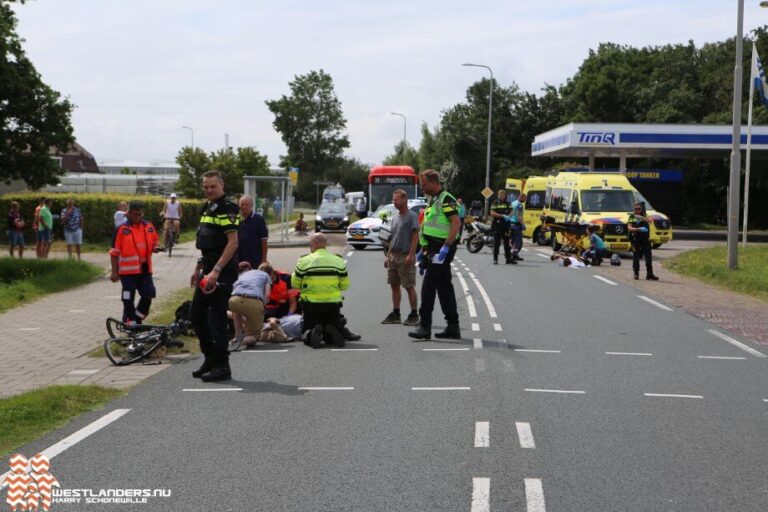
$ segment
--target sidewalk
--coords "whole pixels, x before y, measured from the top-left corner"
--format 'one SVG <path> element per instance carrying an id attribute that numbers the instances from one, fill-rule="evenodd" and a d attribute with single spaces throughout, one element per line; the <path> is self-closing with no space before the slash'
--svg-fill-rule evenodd
<path id="1" fill-rule="evenodd" d="M 68 291 L 54 294 L 31 303 L 0 314 L 0 359 L 2 366 L 0 373 L 0 397 L 14 395 L 28 390 L 55 384 L 94 384 L 117 387 L 128 387 L 158 372 L 186 356 L 165 359 L 162 364 L 136 364 L 125 367 L 113 367 L 106 357 L 88 357 L 87 353 L 100 346 L 107 336 L 105 322 L 107 317 L 121 317 L 120 283 L 112 283 L 106 275 L 110 265 L 108 254 L 88 253 L 82 259 L 104 267 L 105 275 L 94 282 Z M 158 294 L 155 300 L 157 304 L 174 291 L 188 286 L 198 255 L 192 241 L 175 247 L 171 259 L 164 252 L 154 255 L 154 278 Z M 291 271 L 298 257 L 308 252 L 308 241 L 304 235 L 292 241 L 292 248 L 270 243 L 268 258 L 278 268 Z"/>
<path id="2" fill-rule="evenodd" d="M 634 281 L 631 258 L 622 258 L 622 266 L 616 267 L 605 263 L 592 269 L 615 281 L 635 287 L 643 293 L 659 298 L 673 306 L 712 323 L 725 330 L 743 337 L 761 346 L 768 347 L 768 303 L 752 297 L 723 289 L 669 271 L 662 267 L 661 261 L 675 255 L 683 250 L 694 248 L 694 244 L 686 240 L 677 247 L 671 246 L 653 251 L 654 263 L 654 273 L 661 279 L 657 281 L 645 281 L 645 264 L 641 260 L 640 280 Z M 701 242 L 699 246 L 716 245 L 712 243 Z"/>

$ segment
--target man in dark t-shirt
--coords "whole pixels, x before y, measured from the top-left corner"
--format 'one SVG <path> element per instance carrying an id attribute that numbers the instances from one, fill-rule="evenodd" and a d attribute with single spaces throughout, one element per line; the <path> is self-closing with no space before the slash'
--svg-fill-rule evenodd
<path id="1" fill-rule="evenodd" d="M 253 269 L 257 269 L 260 264 L 267 261 L 268 245 L 268 230 L 263 216 L 253 210 L 253 201 L 250 196 L 244 195 L 239 199 L 239 207 L 241 215 L 241 220 L 238 232 L 238 250 L 237 257 L 239 262 L 247 261 Z"/>

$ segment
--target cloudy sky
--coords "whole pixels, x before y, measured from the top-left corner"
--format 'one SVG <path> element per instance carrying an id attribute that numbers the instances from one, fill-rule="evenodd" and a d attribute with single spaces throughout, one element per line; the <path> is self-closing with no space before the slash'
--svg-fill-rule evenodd
<path id="1" fill-rule="evenodd" d="M 46 82 L 78 105 L 73 115 L 76 138 L 101 161 L 172 162 L 180 147 L 190 143 L 190 131 L 180 128 L 185 125 L 194 128 L 195 145 L 209 151 L 223 147 L 226 132 L 232 146 L 255 146 L 275 164 L 286 149 L 272 126 L 273 117 L 263 102 L 289 93 L 288 83 L 295 75 L 322 68 L 331 75 L 344 109 L 351 145 L 348 154 L 371 164 L 379 163 L 402 137 L 403 119 L 389 114 L 394 111 L 407 115 L 408 142 L 418 146 L 420 123 L 437 124 L 442 110 L 462 101 L 466 88 L 488 71 L 460 66 L 464 61 L 489 65 L 502 86 L 515 82 L 523 89 L 537 94 L 546 83 L 559 85 L 574 74 L 589 50 L 604 41 L 639 46 L 694 41 L 697 45 L 734 36 L 736 29 L 736 0 L 542 0 L 534 1 L 512 0 L 347 0 L 33 0 L 15 7 L 26 50 Z M 746 0 L 745 31 L 768 23 L 768 9 L 759 9 L 757 0 Z"/>

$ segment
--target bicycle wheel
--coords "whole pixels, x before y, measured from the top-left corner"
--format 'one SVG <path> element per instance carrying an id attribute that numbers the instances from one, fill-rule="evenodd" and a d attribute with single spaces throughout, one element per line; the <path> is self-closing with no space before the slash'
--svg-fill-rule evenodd
<path id="1" fill-rule="evenodd" d="M 119 366 L 128 365 L 141 360 L 147 357 L 164 344 L 165 338 L 163 334 L 155 331 L 149 331 L 138 336 L 134 336 L 115 338 L 110 338 L 104 341 L 104 349 L 107 356 L 114 365 Z"/>
<path id="2" fill-rule="evenodd" d="M 171 229 L 167 229 L 165 233 L 165 248 L 168 254 L 169 259 L 171 256 L 174 243 L 175 235 L 174 231 Z"/>
<path id="3" fill-rule="evenodd" d="M 110 338 L 123 338 L 129 336 L 129 335 L 125 329 L 124 323 L 111 317 L 106 320 L 106 328 Z"/>

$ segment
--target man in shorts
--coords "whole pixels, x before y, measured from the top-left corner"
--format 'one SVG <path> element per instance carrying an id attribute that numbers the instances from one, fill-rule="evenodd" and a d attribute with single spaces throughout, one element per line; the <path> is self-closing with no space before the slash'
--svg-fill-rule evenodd
<path id="1" fill-rule="evenodd" d="M 401 324 L 400 310 L 401 294 L 400 287 L 402 286 L 407 291 L 411 312 L 403 323 L 407 325 L 419 325 L 419 316 L 417 310 L 417 293 L 415 287 L 415 277 L 416 273 L 415 256 L 419 243 L 419 227 L 417 215 L 408 209 L 406 191 L 399 189 L 393 192 L 393 204 L 398 209 L 392 220 L 390 246 L 385 258 L 384 266 L 387 270 L 387 281 L 391 287 L 392 293 L 393 311 L 383 320 L 381 324 Z"/>

